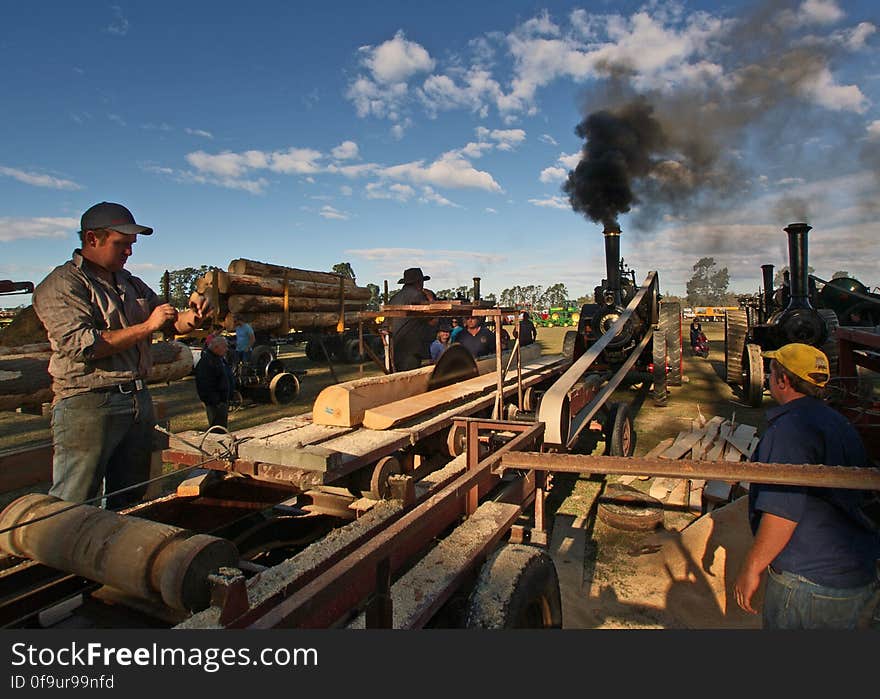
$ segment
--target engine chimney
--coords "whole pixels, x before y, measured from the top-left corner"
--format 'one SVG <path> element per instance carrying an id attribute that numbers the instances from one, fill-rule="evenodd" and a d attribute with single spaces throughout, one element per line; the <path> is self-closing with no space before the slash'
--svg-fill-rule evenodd
<path id="1" fill-rule="evenodd" d="M 774 265 L 770 264 L 765 264 L 761 266 L 763 278 L 764 294 L 764 317 L 766 318 L 770 316 L 772 312 L 773 298 L 774 291 L 773 287 Z"/>
<path id="2" fill-rule="evenodd" d="M 811 308 L 809 301 L 807 267 L 807 233 L 812 227 L 805 223 L 791 223 L 784 230 L 788 234 L 789 242 L 790 297 L 787 308 Z"/>
<path id="3" fill-rule="evenodd" d="M 473 297 L 474 302 L 478 302 L 481 298 L 480 289 L 480 283 L 481 277 L 473 277 Z"/>
<path id="4" fill-rule="evenodd" d="M 606 267 L 606 279 L 607 289 L 613 293 L 614 297 L 615 306 L 621 306 L 620 256 L 620 228 L 615 224 L 607 224 L 603 232 L 605 243 Z"/>

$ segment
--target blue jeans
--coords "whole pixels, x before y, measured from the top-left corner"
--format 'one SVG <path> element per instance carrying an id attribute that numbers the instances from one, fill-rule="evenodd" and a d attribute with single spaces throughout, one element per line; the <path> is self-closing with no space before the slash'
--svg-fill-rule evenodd
<path id="1" fill-rule="evenodd" d="M 778 572 L 769 568 L 763 606 L 763 628 L 768 629 L 855 629 L 866 612 L 868 604 L 874 600 L 878 582 L 873 581 L 867 585 L 855 588 L 835 588 L 818 585 L 801 576 L 786 571 Z"/>
<path id="2" fill-rule="evenodd" d="M 70 502 L 83 502 L 147 480 L 149 476 L 155 421 L 149 390 L 143 389 L 137 392 L 125 394 L 118 391 L 93 391 L 62 399 L 52 409 L 53 461 L 53 483 L 49 494 Z M 145 486 L 117 495 L 107 495 L 108 509 L 119 509 L 134 503 L 142 498 L 146 490 Z"/>

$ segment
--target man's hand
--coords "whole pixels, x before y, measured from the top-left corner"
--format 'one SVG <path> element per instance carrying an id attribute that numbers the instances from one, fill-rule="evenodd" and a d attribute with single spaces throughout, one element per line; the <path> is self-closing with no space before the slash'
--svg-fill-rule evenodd
<path id="1" fill-rule="evenodd" d="M 194 315 L 194 320 L 200 323 L 210 312 L 212 307 L 208 298 L 202 295 L 197 292 L 193 292 L 190 297 L 188 304 Z"/>
<path id="2" fill-rule="evenodd" d="M 160 330 L 168 323 L 174 323 L 178 317 L 177 309 L 167 303 L 158 306 L 153 310 L 146 322 L 151 332 L 156 332 Z"/>
<path id="3" fill-rule="evenodd" d="M 757 610 L 751 607 L 751 603 L 752 599 L 760 584 L 761 578 L 760 574 L 749 569 L 743 568 L 739 573 L 734 584 L 734 592 L 737 605 L 746 612 L 752 614 L 757 614 Z"/>

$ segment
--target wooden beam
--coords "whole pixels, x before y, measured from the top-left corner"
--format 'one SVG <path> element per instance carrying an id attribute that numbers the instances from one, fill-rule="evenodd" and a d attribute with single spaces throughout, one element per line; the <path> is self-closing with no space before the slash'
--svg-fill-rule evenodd
<path id="1" fill-rule="evenodd" d="M 362 424 L 365 410 L 425 393 L 433 371 L 433 365 L 382 376 L 363 378 L 329 386 L 321 391 L 315 401 L 313 409 L 313 418 L 316 424 L 351 427 Z M 477 359 L 477 368 L 480 375 L 486 374 L 495 368 L 495 356 Z M 537 343 L 523 348 L 522 362 L 531 361 L 541 355 L 541 348 Z M 505 351 L 501 358 L 506 361 L 510 353 Z"/>
<path id="2" fill-rule="evenodd" d="M 363 425 L 369 429 L 380 430 L 388 429 L 419 416 L 474 397 L 478 394 L 495 387 L 496 379 L 495 375 L 482 375 L 445 387 L 368 409 L 364 412 Z M 558 357 L 550 356 L 537 360 L 522 368 L 524 374 L 533 373 L 558 361 Z M 515 383 L 507 383 L 511 386 L 515 389 Z"/>

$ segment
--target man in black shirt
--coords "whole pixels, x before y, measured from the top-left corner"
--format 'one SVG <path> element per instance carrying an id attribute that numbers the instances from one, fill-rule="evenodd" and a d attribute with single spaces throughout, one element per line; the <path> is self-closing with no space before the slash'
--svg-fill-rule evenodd
<path id="1" fill-rule="evenodd" d="M 468 349 L 475 358 L 495 353 L 496 345 L 495 335 L 483 325 L 483 318 L 475 316 L 470 316 L 465 319 L 465 329 L 457 335 L 456 342 Z"/>
<path id="2" fill-rule="evenodd" d="M 420 367 L 423 359 L 430 359 L 429 348 L 435 337 L 435 329 L 429 321 L 423 318 L 406 317 L 391 319 L 391 338 L 395 371 L 404 371 Z M 423 305 L 433 302 L 436 298 L 433 292 L 424 288 L 424 281 L 429 280 L 430 276 L 425 276 L 420 268 L 410 268 L 405 270 L 403 277 L 398 283 L 404 285 L 402 289 L 393 295 L 386 305 Z"/>

